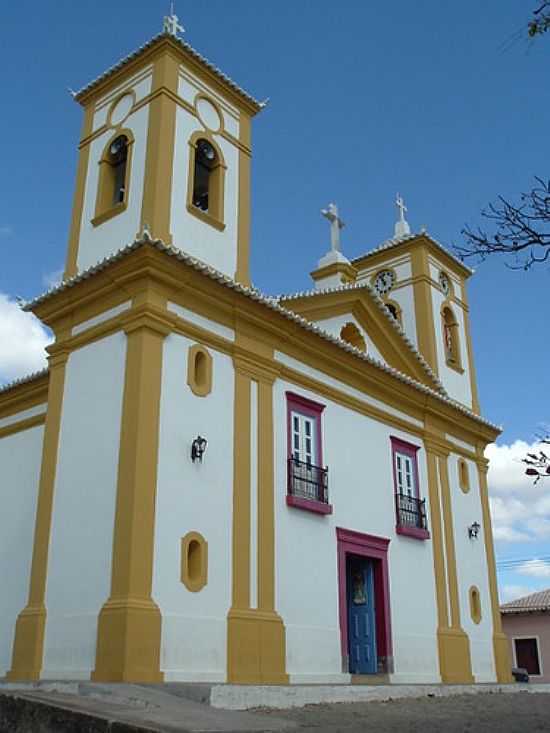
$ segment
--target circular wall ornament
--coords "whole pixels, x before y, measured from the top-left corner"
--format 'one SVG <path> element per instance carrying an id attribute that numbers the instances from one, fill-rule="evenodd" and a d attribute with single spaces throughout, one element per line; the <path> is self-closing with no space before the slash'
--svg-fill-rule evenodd
<path id="1" fill-rule="evenodd" d="M 376 276 L 373 281 L 374 287 L 379 295 L 382 295 L 390 291 L 395 283 L 395 275 L 393 271 L 389 270 L 381 270 Z"/>
<path id="2" fill-rule="evenodd" d="M 223 119 L 222 114 L 218 107 L 209 99 L 203 96 L 198 95 L 195 100 L 195 108 L 198 116 L 205 128 L 213 133 L 218 133 L 222 131 L 223 127 Z"/>
<path id="3" fill-rule="evenodd" d="M 445 272 L 440 272 L 439 277 L 439 284 L 443 292 L 447 297 L 450 293 L 451 289 L 450 281 L 448 277 Z"/>
<path id="4" fill-rule="evenodd" d="M 125 121 L 133 109 L 135 102 L 135 93 L 132 91 L 124 94 L 114 101 L 109 110 L 107 122 L 110 127 L 117 127 Z"/>

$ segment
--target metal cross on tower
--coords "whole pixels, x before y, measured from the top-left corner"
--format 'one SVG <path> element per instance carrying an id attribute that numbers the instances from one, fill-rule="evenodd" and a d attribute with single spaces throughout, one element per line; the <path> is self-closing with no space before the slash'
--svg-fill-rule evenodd
<path id="1" fill-rule="evenodd" d="M 331 227 L 331 250 L 334 251 L 341 252 L 340 239 L 340 231 L 345 225 L 338 215 L 338 209 L 335 203 L 330 203 L 326 209 L 321 210 L 322 215 L 330 221 Z"/>

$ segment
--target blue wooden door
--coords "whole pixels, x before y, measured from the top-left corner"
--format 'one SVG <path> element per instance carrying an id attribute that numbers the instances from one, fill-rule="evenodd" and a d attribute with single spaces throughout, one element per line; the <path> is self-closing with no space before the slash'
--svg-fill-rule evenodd
<path id="1" fill-rule="evenodd" d="M 348 628 L 349 658 L 350 672 L 356 674 L 375 674 L 377 670 L 377 659 L 374 596 L 374 570 L 372 560 L 349 555 L 347 565 Z"/>

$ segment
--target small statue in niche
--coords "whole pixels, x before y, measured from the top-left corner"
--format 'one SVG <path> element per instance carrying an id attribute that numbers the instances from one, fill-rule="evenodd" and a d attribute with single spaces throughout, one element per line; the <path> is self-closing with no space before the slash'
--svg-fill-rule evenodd
<path id="1" fill-rule="evenodd" d="M 367 601 L 364 574 L 357 571 L 353 573 L 352 580 L 352 600 L 355 605 L 364 605 Z"/>

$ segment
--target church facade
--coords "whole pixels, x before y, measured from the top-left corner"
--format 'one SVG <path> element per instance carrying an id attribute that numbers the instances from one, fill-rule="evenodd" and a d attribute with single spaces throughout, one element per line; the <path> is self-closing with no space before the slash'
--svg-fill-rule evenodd
<path id="1" fill-rule="evenodd" d="M 273 298 L 251 286 L 249 267 L 251 120 L 263 107 L 168 28 L 76 94 L 84 114 L 64 282 L 25 306 L 53 330 L 48 369 L 0 389 L 0 472 L 5 511 L 0 515 L 0 675 L 12 680 L 69 679 L 142 682 L 197 681 L 256 683 L 380 681 L 402 683 L 510 681 L 507 643 L 500 624 L 484 450 L 500 431 L 480 415 L 470 334 L 466 282 L 472 272 L 425 232 L 411 234 L 402 209 L 394 237 L 351 263 L 339 249 L 339 214 L 332 204 L 324 213 L 331 225 L 332 245 L 313 272 L 312 290 Z"/>

